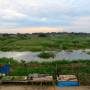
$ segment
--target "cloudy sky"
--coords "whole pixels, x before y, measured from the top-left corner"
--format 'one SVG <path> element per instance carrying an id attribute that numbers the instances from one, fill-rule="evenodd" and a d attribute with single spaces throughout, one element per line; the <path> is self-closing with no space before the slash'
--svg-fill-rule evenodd
<path id="1" fill-rule="evenodd" d="M 60 31 L 77 32 L 90 32 L 90 0 L 0 0 L 0 33 L 6 33 L 4 32 L 11 33 L 19 33 L 17 32 L 23 33 L 40 32 L 52 32 L 56 31 L 56 32 Z"/>

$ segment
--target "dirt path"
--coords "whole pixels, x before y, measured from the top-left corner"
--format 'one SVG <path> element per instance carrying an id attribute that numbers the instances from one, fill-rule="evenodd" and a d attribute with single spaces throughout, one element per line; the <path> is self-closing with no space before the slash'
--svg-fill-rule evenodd
<path id="1" fill-rule="evenodd" d="M 90 90 L 90 86 L 86 86 L 74 87 L 66 87 L 62 88 L 56 87 L 46 87 L 42 86 L 44 87 L 35 86 L 31 86 L 23 85 L 25 86 L 15 85 L 2 85 L 4 86 L 0 86 L 0 90 Z"/>
<path id="2" fill-rule="evenodd" d="M 90 86 L 85 86 L 87 87 L 83 86 L 79 86 L 81 87 L 70 87 L 58 88 L 57 86 L 56 90 L 90 90 Z"/>

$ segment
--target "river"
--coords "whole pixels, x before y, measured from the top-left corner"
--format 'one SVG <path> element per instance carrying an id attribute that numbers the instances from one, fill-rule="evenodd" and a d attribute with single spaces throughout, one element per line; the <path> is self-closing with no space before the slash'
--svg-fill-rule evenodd
<path id="1" fill-rule="evenodd" d="M 84 50 L 85 51 L 81 50 L 79 50 L 67 51 L 63 50 L 61 51 L 56 52 L 58 51 L 54 51 L 55 55 L 56 55 L 55 58 L 43 59 L 38 57 L 38 54 L 41 52 L 32 52 L 28 51 L 22 52 L 10 51 L 6 52 L 0 51 L 0 58 L 6 57 L 7 58 L 14 58 L 16 60 L 21 61 L 19 60 L 32 61 L 42 61 L 40 60 L 44 61 L 42 60 L 49 61 L 54 60 L 52 61 L 57 60 L 80 60 L 78 59 L 85 60 L 90 60 L 90 54 L 87 54 L 88 51 L 90 51 L 90 50 Z"/>

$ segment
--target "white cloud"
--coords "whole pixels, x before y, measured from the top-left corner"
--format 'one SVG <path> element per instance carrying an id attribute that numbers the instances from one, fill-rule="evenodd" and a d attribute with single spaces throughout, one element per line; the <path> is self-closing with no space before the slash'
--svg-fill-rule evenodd
<path id="1" fill-rule="evenodd" d="M 24 18 L 28 16 L 24 14 L 16 11 L 14 10 L 6 9 L 2 9 L 4 10 L 0 10 L 1 14 L 0 15 L 2 19 L 8 19 L 9 20 L 19 18 Z"/>
<path id="2" fill-rule="evenodd" d="M 64 27 L 66 28 L 65 26 L 68 26 L 66 27 L 72 30 L 70 31 L 75 31 L 76 29 L 76 31 L 80 30 L 82 31 L 86 31 L 86 29 L 89 30 L 90 26 L 89 28 L 90 22 L 88 21 L 90 14 L 90 0 L 84 1 L 86 0 L 77 0 L 79 1 L 73 0 L 0 0 L 0 27 L 6 27 L 4 28 L 13 27 L 21 26 L 22 27 L 26 25 L 26 24 L 29 25 L 33 25 L 33 26 L 37 24 L 37 26 L 43 25 L 44 26 L 52 26 L 53 28 L 54 24 L 58 27 L 62 26 L 64 29 Z M 79 17 L 81 18 L 78 18 Z"/>
<path id="3" fill-rule="evenodd" d="M 49 14 L 51 11 L 51 13 L 60 12 L 67 12 L 72 10 L 75 6 L 71 3 L 69 3 L 65 0 L 54 0 L 56 1 L 52 0 L 54 1 L 50 0 L 0 0 L 0 9 L 4 11 L 4 10 L 8 9 L 10 11 L 14 11 L 11 13 L 16 12 L 17 12 L 30 15 L 33 16 L 34 15 L 35 16 L 40 15 L 41 17 L 41 14 Z M 8 12 L 7 13 L 8 15 Z"/>
<path id="4" fill-rule="evenodd" d="M 28 17 L 28 15 L 20 11 L 19 8 L 20 6 L 17 4 L 16 4 L 15 0 L 0 0 L 0 19 L 8 19 L 9 20 L 18 19 L 21 18 L 19 19 L 24 18 Z"/>
<path id="5" fill-rule="evenodd" d="M 78 18 L 74 21 L 70 23 L 72 24 L 68 26 L 65 28 L 69 30 L 67 31 L 74 32 L 72 31 L 80 32 L 78 31 L 85 32 L 90 32 L 90 16 L 82 16 Z"/>
<path id="6" fill-rule="evenodd" d="M 81 17 L 72 23 L 75 25 L 84 27 L 88 25 L 90 26 L 90 16 L 83 16 Z"/>

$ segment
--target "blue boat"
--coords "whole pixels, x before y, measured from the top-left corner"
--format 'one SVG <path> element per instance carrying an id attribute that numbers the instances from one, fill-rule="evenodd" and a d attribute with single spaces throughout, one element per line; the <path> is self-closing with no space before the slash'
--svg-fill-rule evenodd
<path id="1" fill-rule="evenodd" d="M 56 86 L 60 87 L 69 86 L 79 86 L 81 84 L 77 81 L 57 81 L 56 84 Z"/>
<path id="2" fill-rule="evenodd" d="M 74 75 L 59 75 L 58 80 L 57 78 L 56 86 L 60 87 L 69 86 L 79 86 L 80 84 L 80 82 L 78 82 L 77 77 Z"/>

